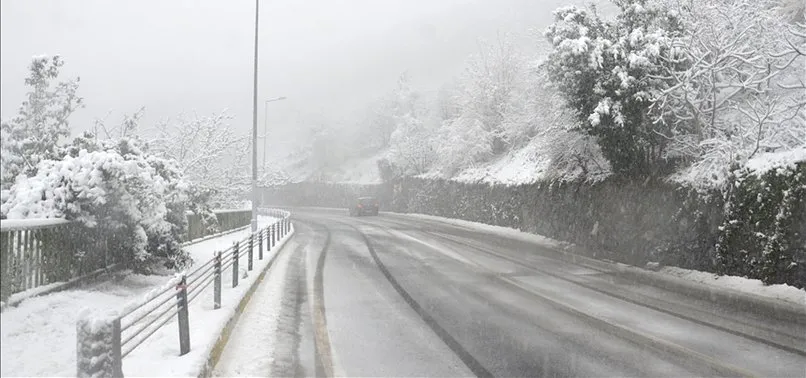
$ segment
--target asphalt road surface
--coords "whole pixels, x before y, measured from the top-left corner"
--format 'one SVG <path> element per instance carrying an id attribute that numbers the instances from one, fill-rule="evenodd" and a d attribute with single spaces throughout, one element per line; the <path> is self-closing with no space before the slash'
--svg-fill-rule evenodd
<path id="1" fill-rule="evenodd" d="M 292 287 L 289 310 L 286 339 L 293 340 L 276 349 L 272 361 L 283 361 L 270 372 L 280 376 L 398 376 L 405 377 L 498 376 L 502 377 L 541 376 L 631 376 L 648 377 L 731 376 L 806 377 L 806 320 L 759 316 L 737 308 L 728 308 L 670 291 L 624 280 L 607 269 L 584 266 L 563 261 L 546 245 L 501 233 L 401 215 L 383 213 L 376 217 L 347 217 L 347 210 L 303 209 L 294 211 L 295 248 L 286 248 L 288 265 L 285 282 Z"/>

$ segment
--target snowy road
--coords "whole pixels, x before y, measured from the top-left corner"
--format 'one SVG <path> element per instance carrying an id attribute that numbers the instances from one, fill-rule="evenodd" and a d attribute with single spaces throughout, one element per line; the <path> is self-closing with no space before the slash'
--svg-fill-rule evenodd
<path id="1" fill-rule="evenodd" d="M 557 260 L 548 245 L 497 233 L 408 216 L 383 214 L 379 217 L 348 218 L 343 211 L 301 210 L 293 212 L 297 235 L 266 280 L 265 299 L 249 307 L 229 344 L 217 369 L 221 375 L 412 376 L 746 376 L 792 377 L 806 375 L 806 320 L 757 316 L 739 309 L 721 308 L 711 302 L 624 280 L 602 268 L 585 267 Z M 272 327 L 278 336 L 262 333 L 260 327 Z M 265 315 L 267 308 L 279 312 L 274 316 Z M 282 297 L 277 292 L 276 285 L 285 286 Z M 259 369 L 239 371 L 238 366 Z"/>

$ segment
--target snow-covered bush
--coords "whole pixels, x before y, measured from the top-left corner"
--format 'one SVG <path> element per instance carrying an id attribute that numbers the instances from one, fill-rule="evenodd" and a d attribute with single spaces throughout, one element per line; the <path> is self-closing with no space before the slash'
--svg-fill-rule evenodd
<path id="1" fill-rule="evenodd" d="M 186 226 L 187 185 L 173 162 L 153 156 L 143 151 L 136 140 L 124 139 L 117 141 L 94 142 L 90 135 L 77 139 L 72 147 L 64 150 L 67 154 L 60 160 L 43 160 L 36 166 L 36 175 L 30 177 L 20 176 L 8 192 L 6 201 L 2 205 L 2 214 L 9 219 L 40 218 L 64 218 L 78 221 L 86 228 L 95 230 L 106 239 L 118 261 L 124 261 L 136 268 L 143 268 L 155 258 L 167 258 L 170 265 L 182 265 L 188 259 L 180 247 Z"/>
<path id="2" fill-rule="evenodd" d="M 762 156 L 758 159 L 754 159 L 748 167 L 734 172 L 731 178 L 732 186 L 727 195 L 725 214 L 716 247 L 717 271 L 723 274 L 735 274 L 759 279 L 768 284 L 788 283 L 800 287 L 806 287 L 806 150 L 801 150 L 799 162 L 782 165 L 765 163 L 776 156 Z"/>
<path id="3" fill-rule="evenodd" d="M 34 57 L 29 67 L 30 72 L 24 83 L 30 88 L 25 100 L 20 107 L 18 115 L 0 125 L 0 132 L 2 140 L 0 144 L 0 181 L 2 189 L 8 189 L 14 182 L 17 176 L 21 174 L 33 175 L 40 161 L 55 158 L 60 140 L 70 135 L 68 118 L 78 108 L 82 106 L 84 100 L 76 95 L 79 79 L 71 79 L 52 86 L 52 82 L 57 79 L 64 62 L 58 55 L 53 57 L 44 56 Z"/>
<path id="4" fill-rule="evenodd" d="M 670 87 L 670 80 L 664 77 L 665 65 L 680 65 L 674 59 L 678 53 L 673 47 L 682 35 L 681 26 L 675 14 L 646 0 L 614 0 L 620 11 L 614 21 L 603 21 L 597 14 L 572 6 L 561 8 L 554 12 L 555 22 L 548 27 L 545 34 L 553 48 L 545 63 L 550 78 L 557 86 L 572 109 L 576 111 L 582 130 L 596 138 L 605 156 L 610 162 L 614 172 L 625 174 L 649 174 L 657 172 L 667 140 L 660 135 L 662 124 L 650 122 L 649 110 L 658 92 Z"/>

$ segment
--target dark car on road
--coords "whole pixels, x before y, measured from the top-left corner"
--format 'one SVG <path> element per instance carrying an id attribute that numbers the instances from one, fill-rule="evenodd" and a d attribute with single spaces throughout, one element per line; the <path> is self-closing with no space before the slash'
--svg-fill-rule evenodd
<path id="1" fill-rule="evenodd" d="M 379 212 L 379 202 L 377 198 L 373 197 L 359 197 L 355 202 L 349 209 L 350 215 L 352 216 L 373 215 L 377 216 Z"/>

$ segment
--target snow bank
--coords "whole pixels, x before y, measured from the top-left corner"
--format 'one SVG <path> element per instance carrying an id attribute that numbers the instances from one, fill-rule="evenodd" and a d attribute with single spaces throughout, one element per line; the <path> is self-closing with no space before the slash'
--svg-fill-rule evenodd
<path id="1" fill-rule="evenodd" d="M 481 182 L 495 184 L 516 185 L 533 183 L 543 178 L 546 174 L 550 162 L 548 158 L 541 155 L 537 148 L 536 144 L 530 144 L 524 148 L 513 152 L 489 163 L 476 167 L 466 169 L 458 174 L 453 180 L 468 183 L 472 183 Z"/>
<path id="2" fill-rule="evenodd" d="M 685 269 L 674 267 L 665 267 L 660 269 L 660 273 L 685 279 L 691 281 L 719 287 L 789 302 L 806 306 L 806 291 L 785 284 L 765 286 L 760 280 L 734 276 L 721 276 L 711 273 Z"/>

